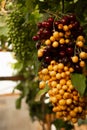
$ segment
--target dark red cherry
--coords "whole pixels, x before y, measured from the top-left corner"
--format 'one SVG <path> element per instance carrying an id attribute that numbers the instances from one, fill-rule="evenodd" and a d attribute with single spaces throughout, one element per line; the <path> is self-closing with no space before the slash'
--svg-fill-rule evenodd
<path id="1" fill-rule="evenodd" d="M 38 41 L 39 40 L 39 36 L 37 35 L 38 36 L 34 36 L 31 38 L 35 41 Z"/>
<path id="2" fill-rule="evenodd" d="M 67 45 L 69 47 L 74 47 L 75 43 L 74 41 L 70 41 Z"/>
<path id="3" fill-rule="evenodd" d="M 66 49 L 66 45 L 62 44 L 59 45 L 59 50 L 61 51 L 65 51 Z"/>
<path id="4" fill-rule="evenodd" d="M 70 47 L 69 46 L 66 50 L 67 55 L 72 56 L 74 53 L 74 48 Z"/>
<path id="5" fill-rule="evenodd" d="M 49 17 L 48 20 L 50 23 L 53 23 L 54 19 L 53 17 Z"/>
<path id="6" fill-rule="evenodd" d="M 46 56 L 45 58 L 45 62 L 48 63 L 50 63 L 52 59 L 50 56 Z"/>
<path id="7" fill-rule="evenodd" d="M 76 15 L 74 14 L 69 14 L 68 16 L 71 21 L 76 21 Z"/>
<path id="8" fill-rule="evenodd" d="M 74 68 L 75 70 L 75 72 L 81 73 L 82 69 L 77 63 Z"/>
<path id="9" fill-rule="evenodd" d="M 61 18 L 61 22 L 63 25 L 67 24 L 65 25 L 69 24 L 69 20 L 68 16 L 63 16 L 62 20 Z"/>
<path id="10" fill-rule="evenodd" d="M 37 24 L 38 28 L 38 29 L 42 27 L 42 23 L 41 22 Z"/>
<path id="11" fill-rule="evenodd" d="M 64 51 L 60 51 L 59 54 L 60 57 L 65 57 L 66 56 L 66 52 Z"/>

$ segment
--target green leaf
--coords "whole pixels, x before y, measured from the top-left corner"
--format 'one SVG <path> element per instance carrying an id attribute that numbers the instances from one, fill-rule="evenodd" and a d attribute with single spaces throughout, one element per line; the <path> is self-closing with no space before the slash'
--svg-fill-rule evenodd
<path id="1" fill-rule="evenodd" d="M 39 91 L 36 96 L 35 101 L 40 101 L 42 95 L 44 95 L 47 91 L 48 93 L 49 88 L 50 87 L 46 84 L 45 88 Z"/>
<path id="2" fill-rule="evenodd" d="M 16 101 L 16 108 L 19 109 L 21 108 L 21 104 L 22 98 L 20 96 Z"/>
<path id="3" fill-rule="evenodd" d="M 55 126 L 57 130 L 61 130 L 61 128 L 65 128 L 65 130 L 72 130 L 73 126 L 74 125 L 69 124 L 68 122 L 64 121 L 61 119 L 57 119 L 53 121 L 53 123 Z"/>
<path id="4" fill-rule="evenodd" d="M 72 83 L 76 89 L 80 94 L 82 97 L 84 95 L 86 87 L 86 76 L 82 74 L 73 73 L 72 75 L 71 73 L 71 79 Z"/>

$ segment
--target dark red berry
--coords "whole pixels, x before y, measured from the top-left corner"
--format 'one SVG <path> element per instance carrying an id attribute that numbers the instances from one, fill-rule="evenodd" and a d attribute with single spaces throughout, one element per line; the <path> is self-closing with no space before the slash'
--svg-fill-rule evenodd
<path id="1" fill-rule="evenodd" d="M 38 41 L 39 40 L 39 36 L 34 36 L 31 38 L 35 41 Z"/>

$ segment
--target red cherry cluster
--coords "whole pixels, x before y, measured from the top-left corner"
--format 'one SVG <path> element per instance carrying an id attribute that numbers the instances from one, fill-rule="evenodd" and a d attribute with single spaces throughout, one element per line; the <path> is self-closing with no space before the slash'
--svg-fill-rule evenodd
<path id="1" fill-rule="evenodd" d="M 85 119 L 86 113 L 87 115 L 86 104 L 86 97 L 81 97 L 78 91 L 76 90 L 71 81 L 71 73 L 82 73 L 83 69 L 84 68 L 86 63 L 85 62 L 87 59 L 87 54 L 84 49 L 85 39 L 82 27 L 74 14 L 64 15 L 61 19 L 56 20 L 52 17 L 47 19 L 47 21 L 43 21 L 43 22 L 38 24 L 38 31 L 36 36 L 33 36 L 33 40 L 36 41 L 36 46 L 37 50 L 38 60 L 42 63 L 41 68 L 38 73 L 39 80 L 40 80 L 39 84 L 39 88 L 42 89 L 48 84 L 50 90 L 48 92 L 50 101 L 53 105 L 53 112 L 55 112 L 56 116 L 56 118 L 62 118 L 63 120 L 72 121 L 70 122 L 75 123 L 77 122 L 79 118 Z"/>
<path id="2" fill-rule="evenodd" d="M 35 36 L 33 36 L 33 40 L 36 41 L 41 40 L 45 39 L 44 40 L 49 38 L 52 34 L 53 28 L 53 23 L 54 19 L 51 17 L 49 18 L 47 19 L 49 20 L 41 22 L 37 24 L 38 30 L 37 35 Z"/>
<path id="3" fill-rule="evenodd" d="M 75 71 L 81 73 L 83 68 L 85 65 L 85 60 L 87 59 L 87 55 L 84 51 L 84 46 L 85 40 L 84 36 L 83 29 L 79 22 L 74 14 L 64 15 L 61 19 L 57 20 L 53 20 L 55 19 L 51 17 L 46 20 L 48 21 L 43 21 L 42 23 L 38 23 L 38 31 L 36 36 L 33 36 L 33 40 L 36 41 L 36 47 L 38 50 L 38 58 L 41 62 L 42 60 L 42 65 L 43 67 L 47 67 L 50 63 L 53 60 L 58 61 L 56 62 L 63 63 L 65 65 L 69 65 L 73 67 Z"/>

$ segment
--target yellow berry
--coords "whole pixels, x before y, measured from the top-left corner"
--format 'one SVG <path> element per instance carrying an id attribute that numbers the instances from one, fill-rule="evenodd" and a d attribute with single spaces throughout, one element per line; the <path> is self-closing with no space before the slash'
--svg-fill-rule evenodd
<path id="1" fill-rule="evenodd" d="M 46 83 L 45 81 L 40 81 L 39 86 L 40 89 L 43 89 L 45 87 Z"/>
<path id="2" fill-rule="evenodd" d="M 66 80 L 64 79 L 60 79 L 60 83 L 61 85 L 65 85 L 66 84 Z"/>
<path id="3" fill-rule="evenodd" d="M 80 61 L 79 65 L 81 66 L 79 67 L 85 67 L 86 63 L 85 65 L 85 61 Z"/>
<path id="4" fill-rule="evenodd" d="M 83 36 L 81 35 L 77 37 L 78 42 L 79 41 L 81 41 L 85 42 L 85 40 Z"/>
<path id="5" fill-rule="evenodd" d="M 58 88 L 59 90 L 63 87 L 59 84 L 57 84 L 56 88 L 57 86 L 57 90 Z"/>
<path id="6" fill-rule="evenodd" d="M 46 45 L 50 45 L 51 43 L 50 39 L 47 39 L 45 42 Z"/>
<path id="7" fill-rule="evenodd" d="M 53 66 L 51 65 L 49 65 L 48 68 L 49 71 L 52 71 L 53 70 Z"/>
<path id="8" fill-rule="evenodd" d="M 56 103 L 57 101 L 56 97 L 50 97 L 50 101 L 53 103 Z"/>
<path id="9" fill-rule="evenodd" d="M 72 58 L 72 62 L 75 63 L 77 63 L 79 59 L 78 60 L 78 56 L 73 56 Z"/>
<path id="10" fill-rule="evenodd" d="M 64 78 L 66 77 L 66 73 L 65 72 L 61 72 L 61 77 Z"/>
<path id="11" fill-rule="evenodd" d="M 59 100 L 59 105 L 61 105 L 61 106 L 66 104 L 66 101 L 64 99 L 60 99 L 62 100 Z"/>
<path id="12" fill-rule="evenodd" d="M 64 38 L 61 38 L 59 41 L 60 44 L 64 44 L 65 42 Z"/>
<path id="13" fill-rule="evenodd" d="M 63 24 L 58 24 L 58 29 L 63 29 Z"/>
<path id="14" fill-rule="evenodd" d="M 49 72 L 50 76 L 56 76 L 56 72 L 54 70 Z"/>
<path id="15" fill-rule="evenodd" d="M 59 34 L 56 30 L 53 34 L 54 38 L 57 40 L 59 38 Z"/>
<path id="16" fill-rule="evenodd" d="M 65 35 L 61 32 L 59 32 L 59 37 L 63 37 Z"/>
<path id="17" fill-rule="evenodd" d="M 38 52 L 37 56 L 38 54 L 38 57 L 42 57 L 43 55 L 43 49 L 39 49 Z"/>
<path id="18" fill-rule="evenodd" d="M 74 69 L 71 67 L 70 66 L 69 70 L 71 73 L 74 72 Z"/>
<path id="19" fill-rule="evenodd" d="M 55 40 L 52 44 L 52 45 L 54 48 L 58 47 L 59 43 L 56 41 Z"/>
<path id="20" fill-rule="evenodd" d="M 49 69 L 46 68 L 42 69 L 42 74 L 46 74 L 44 75 L 48 74 L 48 70 Z"/>
<path id="21" fill-rule="evenodd" d="M 71 110 L 69 114 L 70 114 L 71 117 L 76 117 L 76 112 L 73 110 Z"/>
<path id="22" fill-rule="evenodd" d="M 64 95 L 64 92 L 66 92 L 62 89 L 60 89 L 59 92 L 59 94 Z"/>
<path id="23" fill-rule="evenodd" d="M 87 57 L 87 53 L 83 51 L 79 54 L 79 55 L 81 59 L 86 59 Z"/>
<path id="24" fill-rule="evenodd" d="M 83 47 L 84 43 L 81 41 L 77 41 L 76 44 L 78 47 Z"/>
<path id="25" fill-rule="evenodd" d="M 72 99 L 67 99 L 66 102 L 67 106 L 68 105 L 72 104 Z"/>
<path id="26" fill-rule="evenodd" d="M 50 39 L 51 42 L 54 42 L 55 41 L 55 37 L 53 36 L 51 36 Z"/>
<path id="27" fill-rule="evenodd" d="M 69 68 L 66 66 L 64 66 L 64 71 L 68 71 Z"/>
<path id="28" fill-rule="evenodd" d="M 64 25 L 63 28 L 64 31 L 68 31 L 69 29 L 70 28 L 66 25 Z"/>
<path id="29" fill-rule="evenodd" d="M 77 118 L 73 118 L 71 119 L 72 123 L 77 123 L 78 119 L 77 121 Z"/>
<path id="30" fill-rule="evenodd" d="M 56 76 L 57 79 L 61 79 L 61 73 L 57 73 Z"/>
<path id="31" fill-rule="evenodd" d="M 57 86 L 57 82 L 56 81 L 52 81 L 51 83 L 51 87 L 54 88 Z"/>
<path id="32" fill-rule="evenodd" d="M 67 90 L 68 86 L 67 85 L 63 85 L 62 88 L 63 90 Z"/>
<path id="33" fill-rule="evenodd" d="M 64 68 L 64 64 L 63 63 L 59 63 L 58 65 L 58 69 L 63 69 Z"/>

